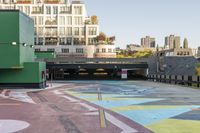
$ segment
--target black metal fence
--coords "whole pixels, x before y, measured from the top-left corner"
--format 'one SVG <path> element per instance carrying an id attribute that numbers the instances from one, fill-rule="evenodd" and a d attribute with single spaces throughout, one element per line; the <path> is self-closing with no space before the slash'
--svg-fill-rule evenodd
<path id="1" fill-rule="evenodd" d="M 194 76 L 178 75 L 164 75 L 152 74 L 154 75 L 149 75 L 147 76 L 148 80 L 159 82 L 167 83 L 172 84 L 176 84 L 189 86 L 200 87 L 200 76 Z"/>

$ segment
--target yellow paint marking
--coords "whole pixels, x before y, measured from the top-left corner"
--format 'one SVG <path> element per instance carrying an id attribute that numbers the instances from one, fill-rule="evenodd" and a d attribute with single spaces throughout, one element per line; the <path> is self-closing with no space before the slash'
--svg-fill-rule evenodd
<path id="1" fill-rule="evenodd" d="M 100 123 L 100 127 L 102 128 L 106 128 L 106 122 L 105 113 L 103 109 L 99 109 Z"/>
<path id="2" fill-rule="evenodd" d="M 127 110 L 125 111 L 130 110 L 147 110 L 162 109 L 167 109 L 182 108 L 187 108 L 191 106 L 158 106 L 152 105 L 154 106 L 150 105 L 140 106 L 135 105 L 133 106 L 129 105 L 131 106 L 125 106 L 121 107 L 111 108 L 112 111 L 123 111 Z M 193 108 L 192 105 L 191 108 Z"/>
<path id="3" fill-rule="evenodd" d="M 147 126 L 147 128 L 148 128 L 156 133 L 199 133 L 200 129 L 200 121 L 190 120 L 185 120 L 171 119 L 168 119 L 155 123 L 152 124 Z"/>

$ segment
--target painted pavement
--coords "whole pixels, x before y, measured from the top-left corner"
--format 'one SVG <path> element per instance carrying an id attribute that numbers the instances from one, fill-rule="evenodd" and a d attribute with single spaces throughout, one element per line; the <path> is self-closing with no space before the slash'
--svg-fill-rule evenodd
<path id="1" fill-rule="evenodd" d="M 134 121 L 157 133 L 200 133 L 200 91 L 194 90 L 190 88 L 171 86 L 167 85 L 163 87 L 155 86 L 138 85 L 133 81 L 75 81 L 72 83 L 80 84 L 80 86 L 73 88 L 66 88 L 66 93 L 94 104 L 118 113 Z M 102 100 L 98 100 L 98 95 L 101 94 Z"/>

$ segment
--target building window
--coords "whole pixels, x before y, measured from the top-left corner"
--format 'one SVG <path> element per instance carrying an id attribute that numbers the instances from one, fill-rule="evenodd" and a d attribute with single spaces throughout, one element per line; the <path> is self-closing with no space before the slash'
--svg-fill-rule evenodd
<path id="1" fill-rule="evenodd" d="M 96 51 L 96 53 L 99 53 L 99 48 L 97 48 Z"/>
<path id="2" fill-rule="evenodd" d="M 23 6 L 18 6 L 18 9 L 23 12 Z"/>
<path id="3" fill-rule="evenodd" d="M 96 35 L 97 33 L 97 28 L 95 27 L 90 27 L 88 30 L 88 34 L 91 35 Z"/>
<path id="4" fill-rule="evenodd" d="M 76 48 L 76 53 L 83 53 L 83 51 L 84 53 L 83 48 Z"/>
<path id="5" fill-rule="evenodd" d="M 62 53 L 69 53 L 69 49 L 67 48 L 63 48 L 65 49 L 61 49 Z"/>
<path id="6" fill-rule="evenodd" d="M 85 28 L 83 26 L 81 29 L 80 27 L 81 33 L 81 35 L 85 35 Z"/>
<path id="7" fill-rule="evenodd" d="M 37 52 L 41 50 L 38 48 L 36 48 L 35 51 L 37 51 Z"/>
<path id="8" fill-rule="evenodd" d="M 34 27 L 34 35 L 37 35 L 37 29 L 38 28 Z"/>
<path id="9" fill-rule="evenodd" d="M 43 27 L 39 27 L 38 30 L 38 35 L 43 35 Z"/>
<path id="10" fill-rule="evenodd" d="M 74 45 L 79 45 L 79 38 L 74 38 L 74 39 L 73 42 L 74 40 Z"/>
<path id="11" fill-rule="evenodd" d="M 71 45 L 72 43 L 72 38 L 67 38 L 66 43 L 67 45 Z"/>
<path id="12" fill-rule="evenodd" d="M 102 48 L 102 53 L 106 53 L 106 49 L 104 48 Z"/>
<path id="13" fill-rule="evenodd" d="M 65 29 L 66 28 L 62 27 L 60 29 L 60 35 L 65 35 Z"/>
<path id="14" fill-rule="evenodd" d="M 94 38 L 88 38 L 88 44 L 91 45 L 96 44 L 96 39 Z"/>
<path id="15" fill-rule="evenodd" d="M 64 6 L 62 7 L 60 7 L 60 11 L 61 15 L 63 13 L 70 13 L 71 9 L 70 7 Z"/>
<path id="16" fill-rule="evenodd" d="M 37 45 L 37 38 L 34 38 L 34 45 Z"/>
<path id="17" fill-rule="evenodd" d="M 54 52 L 56 50 L 53 48 L 48 48 L 47 51 L 51 51 Z"/>
<path id="18" fill-rule="evenodd" d="M 65 45 L 65 38 L 60 38 L 60 45 Z"/>
<path id="19" fill-rule="evenodd" d="M 44 39 L 40 37 L 38 39 L 38 45 L 43 45 L 43 41 Z"/>
<path id="20" fill-rule="evenodd" d="M 43 18 L 44 17 L 40 16 L 38 18 L 38 23 L 39 25 L 43 25 Z"/>
<path id="21" fill-rule="evenodd" d="M 82 17 L 74 17 L 74 24 L 77 25 L 81 25 L 82 23 Z"/>
<path id="22" fill-rule="evenodd" d="M 112 53 L 112 49 L 110 47 L 108 50 L 109 53 Z"/>
<path id="23" fill-rule="evenodd" d="M 72 34 L 72 28 L 71 27 L 67 27 L 66 32 L 67 36 L 71 36 Z"/>
<path id="24" fill-rule="evenodd" d="M 51 14 L 51 7 L 50 6 L 46 6 L 46 14 Z"/>
<path id="25" fill-rule="evenodd" d="M 26 6 L 25 7 L 25 12 L 28 16 L 30 13 L 30 7 Z"/>
<path id="26" fill-rule="evenodd" d="M 80 28 L 76 27 L 74 29 L 74 35 L 79 35 L 79 29 Z"/>
<path id="27" fill-rule="evenodd" d="M 77 16 L 78 15 L 82 14 L 82 7 L 80 6 L 74 6 L 74 12 Z"/>
<path id="28" fill-rule="evenodd" d="M 32 18 L 34 21 L 34 25 L 37 25 L 37 19 L 34 15 Z"/>
<path id="29" fill-rule="evenodd" d="M 66 17 L 67 26 L 68 25 L 72 25 L 72 18 L 73 17 L 70 16 Z"/>
<path id="30" fill-rule="evenodd" d="M 61 25 L 65 25 L 65 17 L 64 16 L 60 16 L 59 19 L 59 24 Z"/>
<path id="31" fill-rule="evenodd" d="M 58 14 L 58 7 L 54 6 L 53 9 L 53 14 Z"/>

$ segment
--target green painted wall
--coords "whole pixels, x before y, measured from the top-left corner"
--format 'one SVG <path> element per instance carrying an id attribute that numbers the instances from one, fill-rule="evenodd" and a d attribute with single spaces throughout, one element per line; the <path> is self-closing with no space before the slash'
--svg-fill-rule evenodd
<path id="1" fill-rule="evenodd" d="M 45 52 L 40 51 L 39 52 L 35 52 L 36 58 L 40 58 L 39 59 L 44 58 L 53 59 L 51 58 L 56 58 L 56 56 L 55 52 L 49 51 L 43 51 Z"/>
<path id="2" fill-rule="evenodd" d="M 21 84 L 29 83 L 41 83 L 46 80 L 46 63 L 42 62 L 35 62 L 34 59 L 35 58 L 34 49 L 29 46 L 34 45 L 34 25 L 33 20 L 24 14 L 16 10 L 8 10 L 6 11 L 0 10 L 0 63 L 0 83 L 4 83 L 2 84 L 9 83 L 23 83 Z M 12 45 L 12 41 L 17 43 L 16 45 Z M 24 42 L 28 46 L 23 46 Z M 42 75 L 44 75 L 44 78 L 42 78 Z"/>
<path id="3" fill-rule="evenodd" d="M 44 62 L 27 62 L 25 63 L 24 64 L 24 68 L 22 69 L 10 69 L 9 71 L 6 69 L 0 69 L 0 83 L 42 83 L 40 82 L 47 80 L 45 79 L 42 80 L 42 71 L 44 71 L 45 73 L 46 65 Z"/>
<path id="4" fill-rule="evenodd" d="M 5 11 L 1 10 L 0 13 L 0 62 L 0 68 L 16 68 L 23 67 L 23 63 L 25 62 L 29 62 L 34 61 L 34 49 L 29 46 L 34 44 L 34 25 L 33 20 L 24 14 L 18 11 Z M 12 41 L 17 43 L 17 45 L 12 45 Z M 25 47 L 21 44 L 26 43 L 28 46 Z"/>
<path id="5" fill-rule="evenodd" d="M 14 41 L 19 42 L 19 25 L 19 13 L 17 12 L 8 12 L 0 11 L 0 47 L 0 68 L 10 68 L 20 66 L 19 57 L 19 46 L 13 46 L 12 43 Z"/>

